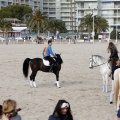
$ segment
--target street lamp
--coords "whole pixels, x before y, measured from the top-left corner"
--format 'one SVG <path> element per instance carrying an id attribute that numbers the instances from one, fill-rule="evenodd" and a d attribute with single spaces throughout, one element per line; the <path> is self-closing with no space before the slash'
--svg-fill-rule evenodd
<path id="1" fill-rule="evenodd" d="M 94 40 L 94 8 L 93 11 L 93 45 L 95 43 Z"/>
<path id="2" fill-rule="evenodd" d="M 95 8 L 92 9 L 93 15 L 93 30 L 92 34 L 93 38 L 93 45 L 95 43 L 94 38 L 94 10 Z M 89 8 L 90 10 L 90 5 Z"/>
<path id="3" fill-rule="evenodd" d="M 118 18 L 118 9 L 117 7 L 117 11 L 116 20 L 116 43 L 118 41 L 117 38 L 117 30 Z"/>

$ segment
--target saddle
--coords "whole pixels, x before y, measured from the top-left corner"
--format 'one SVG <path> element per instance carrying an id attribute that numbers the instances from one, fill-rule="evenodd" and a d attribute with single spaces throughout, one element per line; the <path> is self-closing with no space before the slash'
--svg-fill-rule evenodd
<path id="1" fill-rule="evenodd" d="M 47 60 L 43 58 L 43 64 L 46 66 L 50 66 L 50 62 Z"/>

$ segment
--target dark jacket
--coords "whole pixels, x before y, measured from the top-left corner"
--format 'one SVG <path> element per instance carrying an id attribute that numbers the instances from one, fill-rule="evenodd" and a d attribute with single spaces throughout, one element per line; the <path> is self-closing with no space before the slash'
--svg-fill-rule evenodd
<path id="1" fill-rule="evenodd" d="M 113 48 L 111 48 L 110 51 L 111 55 L 110 53 L 110 59 L 113 58 L 119 58 L 118 55 L 117 51 Z"/>
<path id="2" fill-rule="evenodd" d="M 70 120 L 69 116 L 65 115 L 67 116 L 63 116 L 59 117 L 56 115 L 50 115 L 48 120 Z"/>
<path id="3" fill-rule="evenodd" d="M 112 80 L 114 80 L 114 71 L 119 68 L 120 68 L 120 66 L 113 66 L 112 69 Z"/>

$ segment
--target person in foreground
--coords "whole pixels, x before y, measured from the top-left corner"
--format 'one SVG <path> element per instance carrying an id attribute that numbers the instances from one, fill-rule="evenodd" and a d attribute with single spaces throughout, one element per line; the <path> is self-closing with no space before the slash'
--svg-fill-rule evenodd
<path id="1" fill-rule="evenodd" d="M 44 48 L 43 53 L 43 58 L 44 58 L 50 62 L 50 70 L 48 71 L 52 72 L 52 70 L 55 64 L 55 60 L 50 56 L 51 54 L 54 58 L 55 57 L 57 56 L 53 53 L 52 49 L 51 45 L 52 47 L 52 40 L 49 40 L 48 42 L 48 46 Z"/>
<path id="2" fill-rule="evenodd" d="M 48 120 L 73 120 L 73 117 L 71 111 L 70 104 L 65 100 L 59 100 L 56 106 L 52 115 L 50 115 Z"/>
<path id="3" fill-rule="evenodd" d="M 120 120 L 120 108 L 117 113 L 118 120 Z"/>
<path id="4" fill-rule="evenodd" d="M 2 105 L 0 105 L 0 120 L 2 119 Z"/>
<path id="5" fill-rule="evenodd" d="M 119 68 L 120 68 L 120 60 L 119 58 L 116 62 L 116 66 L 113 66 L 112 69 L 111 73 L 112 81 L 112 90 L 110 96 L 110 104 L 114 103 L 113 102 L 114 94 L 114 71 Z"/>
<path id="6" fill-rule="evenodd" d="M 7 101 L 6 99 L 3 103 L 2 108 L 2 114 L 3 112 L 2 116 L 2 120 L 21 120 L 21 116 L 19 114 L 18 116 L 18 112 L 22 109 L 18 108 L 20 109 L 16 109 L 16 101 L 9 99 Z"/>

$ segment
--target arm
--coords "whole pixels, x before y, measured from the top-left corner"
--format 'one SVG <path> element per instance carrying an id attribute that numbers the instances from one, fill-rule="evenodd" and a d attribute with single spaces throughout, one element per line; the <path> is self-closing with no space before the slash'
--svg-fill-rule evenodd
<path id="1" fill-rule="evenodd" d="M 55 56 L 55 55 L 52 50 L 51 45 L 49 48 L 50 53 L 54 58 Z"/>
<path id="2" fill-rule="evenodd" d="M 111 53 L 110 57 L 111 59 L 114 55 L 116 51 L 113 49 L 111 49 Z"/>
<path id="3" fill-rule="evenodd" d="M 42 53 L 43 59 L 45 57 L 44 54 L 44 50 Z"/>

